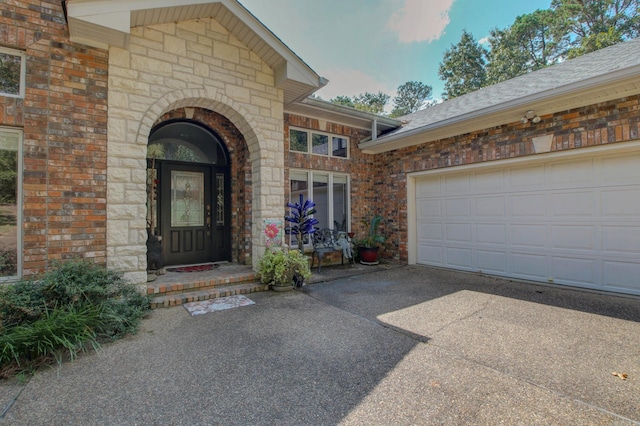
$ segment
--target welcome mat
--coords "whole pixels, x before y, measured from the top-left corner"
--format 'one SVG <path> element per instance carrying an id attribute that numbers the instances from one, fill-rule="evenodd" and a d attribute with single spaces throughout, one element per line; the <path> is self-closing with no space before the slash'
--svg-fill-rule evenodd
<path id="1" fill-rule="evenodd" d="M 172 272 L 177 272 L 181 273 L 190 272 L 199 272 L 212 270 L 217 268 L 220 266 L 217 264 L 206 264 L 202 265 L 188 266 L 179 267 L 167 268 L 167 271 Z"/>
<path id="2" fill-rule="evenodd" d="M 224 310 L 238 307 L 247 306 L 255 304 L 252 300 L 242 295 L 236 295 L 219 298 L 216 298 L 204 301 L 192 302 L 182 304 L 192 316 L 200 315 L 212 312 Z"/>

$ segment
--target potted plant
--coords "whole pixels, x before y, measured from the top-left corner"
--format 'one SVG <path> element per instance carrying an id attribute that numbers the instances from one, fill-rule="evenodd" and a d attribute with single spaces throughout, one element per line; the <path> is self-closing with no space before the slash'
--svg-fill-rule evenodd
<path id="1" fill-rule="evenodd" d="M 312 216 L 316 213 L 315 204 L 310 198 L 304 201 L 302 193 L 299 197 L 300 203 L 287 203 L 291 213 L 289 216 L 285 216 L 285 220 L 292 225 L 285 228 L 286 234 L 295 236 L 300 253 L 304 253 L 304 242 L 306 236 L 314 233 L 318 228 L 314 227 L 320 222 Z"/>
<path id="2" fill-rule="evenodd" d="M 375 214 L 369 221 L 364 219 L 361 221 L 365 226 L 367 230 L 367 235 L 364 237 L 356 240 L 355 243 L 358 248 L 358 252 L 360 260 L 360 263 L 367 265 L 375 265 L 379 263 L 378 256 L 379 244 L 384 243 L 385 237 L 379 234 L 378 231 L 380 224 L 383 218 L 379 215 Z"/>
<path id="3" fill-rule="evenodd" d="M 290 250 L 285 247 L 267 247 L 263 257 L 259 261 L 257 271 L 263 284 L 268 284 L 275 291 L 286 291 L 303 285 L 304 281 L 311 277 L 311 273 L 307 257 L 297 250 Z"/>

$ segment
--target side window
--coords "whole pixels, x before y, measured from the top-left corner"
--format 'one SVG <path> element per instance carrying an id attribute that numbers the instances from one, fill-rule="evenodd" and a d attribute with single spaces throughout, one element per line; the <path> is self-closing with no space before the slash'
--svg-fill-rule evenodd
<path id="1" fill-rule="evenodd" d="M 0 47 L 0 96 L 20 97 L 24 97 L 25 65 L 25 57 L 23 52 Z"/>
<path id="2" fill-rule="evenodd" d="M 20 270 L 21 236 L 21 229 L 20 186 L 21 178 L 20 174 L 22 133 L 17 130 L 0 127 L 0 280 L 13 277 L 17 277 Z"/>
<path id="3" fill-rule="evenodd" d="M 348 158 L 348 151 L 349 139 L 344 136 L 340 136 L 300 129 L 292 129 L 289 130 L 289 138 L 290 142 L 289 151 L 318 155 L 327 157 L 344 158 Z"/>

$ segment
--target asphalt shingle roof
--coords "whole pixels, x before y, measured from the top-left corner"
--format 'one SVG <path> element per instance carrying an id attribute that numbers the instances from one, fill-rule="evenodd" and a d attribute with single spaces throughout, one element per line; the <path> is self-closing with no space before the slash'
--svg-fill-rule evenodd
<path id="1" fill-rule="evenodd" d="M 377 139 L 393 136 L 399 136 L 405 133 L 446 120 L 537 94 L 595 78 L 601 77 L 618 70 L 640 65 L 640 37 L 633 40 L 621 43 L 533 72 L 490 86 L 399 118 L 407 123 Z"/>

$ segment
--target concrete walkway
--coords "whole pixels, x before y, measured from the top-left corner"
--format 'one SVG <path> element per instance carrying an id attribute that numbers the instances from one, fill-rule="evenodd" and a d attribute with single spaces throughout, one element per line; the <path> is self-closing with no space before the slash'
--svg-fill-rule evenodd
<path id="1" fill-rule="evenodd" d="M 488 424 L 629 425 L 640 423 L 640 300 L 508 281 L 422 267 L 402 266 L 306 286 L 302 292 L 250 294 L 256 305 L 191 317 L 183 307 L 153 311 L 138 335 L 105 346 L 98 354 L 89 354 L 56 370 L 41 371 L 23 387 L 12 383 L 0 383 L 0 409 L 16 399 L 0 423 L 23 425 L 237 424 L 241 425 L 414 424 Z M 626 381 L 611 373 L 627 373 Z"/>

